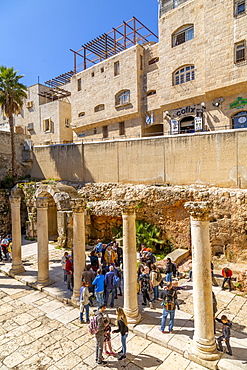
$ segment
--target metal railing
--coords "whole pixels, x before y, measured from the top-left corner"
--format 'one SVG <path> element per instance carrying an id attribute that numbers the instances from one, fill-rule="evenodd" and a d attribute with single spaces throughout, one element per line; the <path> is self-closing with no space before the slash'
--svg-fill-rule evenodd
<path id="1" fill-rule="evenodd" d="M 179 6 L 188 1 L 189 0 L 161 0 L 160 3 L 160 17 L 164 14 Z"/>

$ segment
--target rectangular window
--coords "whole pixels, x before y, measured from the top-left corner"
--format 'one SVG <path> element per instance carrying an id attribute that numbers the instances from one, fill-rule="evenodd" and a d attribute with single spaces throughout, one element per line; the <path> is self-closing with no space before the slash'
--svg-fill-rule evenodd
<path id="1" fill-rule="evenodd" d="M 119 61 L 118 61 L 114 63 L 114 76 L 116 76 L 120 74 L 120 66 Z"/>
<path id="2" fill-rule="evenodd" d="M 140 70 L 143 70 L 143 57 L 144 56 L 140 55 Z"/>
<path id="3" fill-rule="evenodd" d="M 44 132 L 48 132 L 52 130 L 51 124 L 51 120 L 50 118 L 48 119 L 43 120 L 43 130 Z"/>
<path id="4" fill-rule="evenodd" d="M 80 91 L 82 87 L 81 84 L 81 79 L 80 77 L 77 81 L 77 90 Z"/>
<path id="5" fill-rule="evenodd" d="M 106 125 L 107 126 L 103 126 L 102 129 L 103 134 L 103 138 L 108 138 L 108 126 Z"/>
<path id="6" fill-rule="evenodd" d="M 125 122 L 119 122 L 119 135 L 125 135 Z"/>
<path id="7" fill-rule="evenodd" d="M 67 118 L 65 118 L 65 127 L 69 128 L 70 126 L 70 120 Z"/>
<path id="8" fill-rule="evenodd" d="M 246 59 L 246 45 L 245 41 L 243 41 L 236 44 L 235 45 L 235 63 L 239 63 L 245 61 Z"/>
<path id="9" fill-rule="evenodd" d="M 234 15 L 237 16 L 241 14 L 245 13 L 246 5 L 246 0 L 237 0 L 237 1 L 235 0 L 234 9 Z"/>

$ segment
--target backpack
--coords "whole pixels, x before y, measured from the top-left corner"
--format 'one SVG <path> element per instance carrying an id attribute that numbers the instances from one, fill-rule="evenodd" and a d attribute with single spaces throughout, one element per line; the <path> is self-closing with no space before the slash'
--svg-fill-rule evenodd
<path id="1" fill-rule="evenodd" d="M 114 275 L 113 280 L 113 286 L 117 288 L 120 287 L 121 280 L 120 279 L 117 275 Z"/>
<path id="2" fill-rule="evenodd" d="M 88 329 L 89 329 L 89 333 L 92 334 L 92 335 L 97 333 L 99 328 L 98 327 L 98 315 L 94 315 L 94 316 L 90 318 L 90 321 Z"/>
<path id="3" fill-rule="evenodd" d="M 160 271 L 158 271 L 160 270 L 156 271 L 156 275 L 157 273 L 156 278 L 157 282 L 159 282 L 159 284 L 162 280 L 162 276 Z"/>
<path id="4" fill-rule="evenodd" d="M 177 268 L 175 264 L 173 262 L 172 264 L 172 272 L 174 277 L 176 277 L 177 272 Z"/>

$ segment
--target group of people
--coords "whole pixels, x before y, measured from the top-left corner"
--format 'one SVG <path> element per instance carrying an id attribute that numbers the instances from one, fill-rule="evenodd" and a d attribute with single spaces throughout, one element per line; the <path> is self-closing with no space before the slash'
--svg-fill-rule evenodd
<path id="1" fill-rule="evenodd" d="M 0 261 L 2 262 L 4 258 L 5 260 L 6 261 L 10 261 L 12 258 L 12 240 L 10 235 L 6 235 L 3 239 L 0 237 L 1 242 L 0 253 Z"/>

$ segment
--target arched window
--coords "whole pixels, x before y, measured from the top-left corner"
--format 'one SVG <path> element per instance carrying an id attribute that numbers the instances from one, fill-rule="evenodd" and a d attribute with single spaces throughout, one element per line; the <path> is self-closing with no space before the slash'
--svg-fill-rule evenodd
<path id="1" fill-rule="evenodd" d="M 184 83 L 189 81 L 194 80 L 195 76 L 194 67 L 194 65 L 189 65 L 178 69 L 178 70 L 174 72 L 173 77 L 173 85 L 176 85 Z"/>
<path id="2" fill-rule="evenodd" d="M 181 28 L 172 35 L 172 47 L 174 47 L 181 44 L 194 38 L 194 26 L 192 25 L 187 25 Z"/>
<path id="3" fill-rule="evenodd" d="M 78 117 L 83 117 L 85 114 L 85 112 L 80 112 L 78 115 Z"/>
<path id="4" fill-rule="evenodd" d="M 243 128 L 247 128 L 247 111 L 243 111 L 236 114 L 232 117 L 232 125 L 233 129 Z"/>
<path id="5" fill-rule="evenodd" d="M 156 94 L 156 90 L 150 90 L 147 92 L 147 96 L 151 96 Z"/>
<path id="6" fill-rule="evenodd" d="M 97 105 L 94 109 L 94 112 L 98 112 L 104 110 L 105 108 L 104 104 L 99 104 L 101 105 Z"/>
<path id="7" fill-rule="evenodd" d="M 116 93 L 115 100 L 115 106 L 117 106 L 128 105 L 130 102 L 130 90 L 126 90 L 122 91 L 117 94 Z"/>

